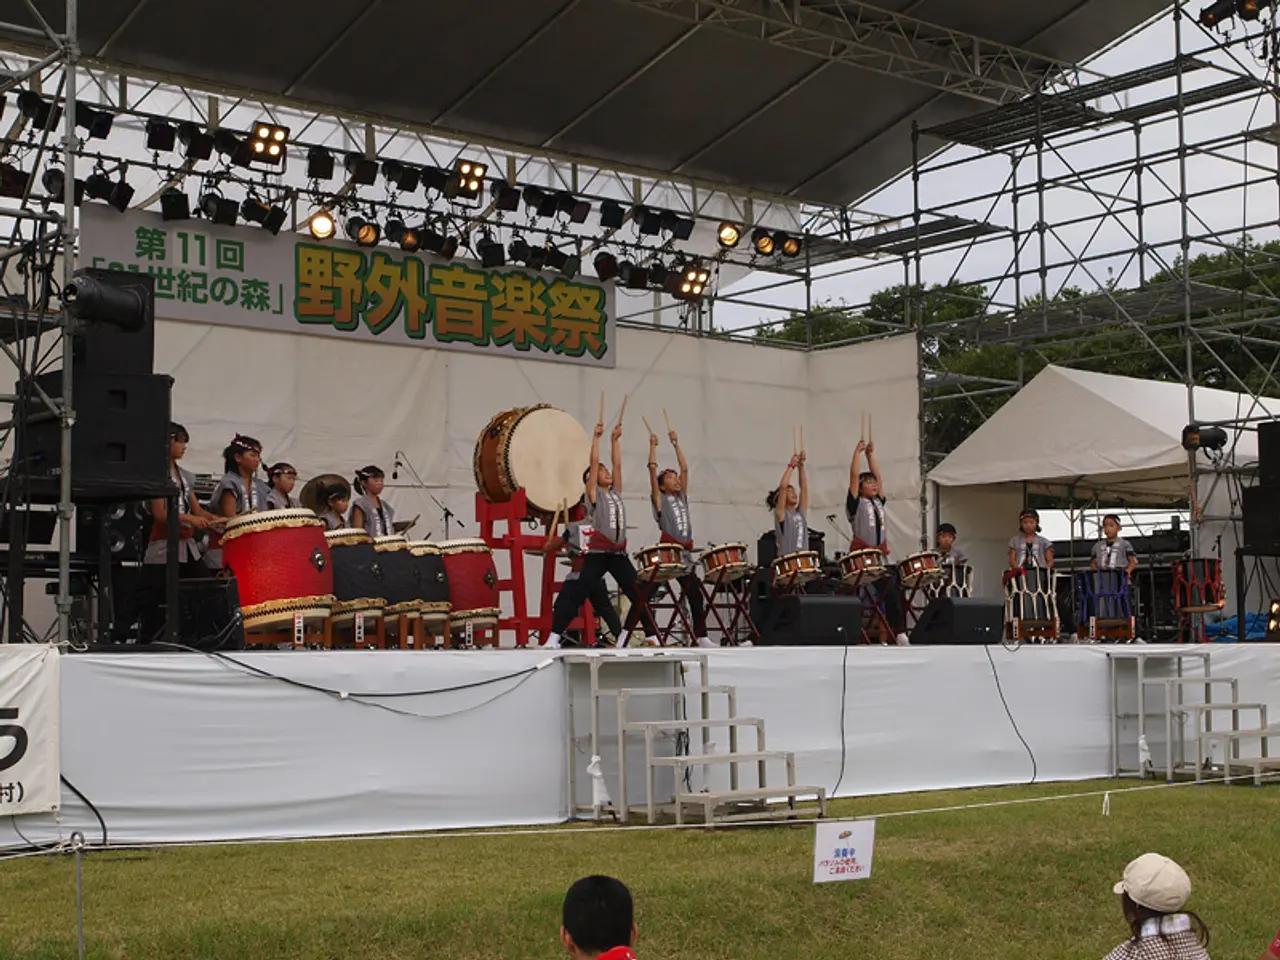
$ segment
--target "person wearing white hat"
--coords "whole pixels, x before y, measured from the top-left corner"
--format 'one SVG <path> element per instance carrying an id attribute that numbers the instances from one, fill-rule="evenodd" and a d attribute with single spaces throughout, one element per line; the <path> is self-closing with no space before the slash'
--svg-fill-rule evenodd
<path id="1" fill-rule="evenodd" d="M 1154 853 L 1145 853 L 1126 866 L 1121 880 L 1114 885 L 1113 892 L 1121 897 L 1121 907 L 1132 936 L 1106 956 L 1105 960 L 1208 960 L 1209 931 L 1203 921 L 1194 913 L 1184 909 L 1191 892 L 1191 882 L 1185 871 L 1170 858 Z"/>

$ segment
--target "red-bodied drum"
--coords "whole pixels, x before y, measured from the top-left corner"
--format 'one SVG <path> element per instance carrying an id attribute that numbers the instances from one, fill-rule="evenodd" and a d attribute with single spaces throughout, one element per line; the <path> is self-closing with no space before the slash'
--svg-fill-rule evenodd
<path id="1" fill-rule="evenodd" d="M 926 551 L 908 556 L 899 563 L 900 580 L 905 588 L 910 589 L 930 584 L 941 579 L 943 574 L 941 569 L 940 554 L 934 551 Z"/>
<path id="2" fill-rule="evenodd" d="M 483 430 L 474 448 L 473 470 L 478 489 L 490 502 L 508 502 L 518 489 L 524 489 L 530 516 L 536 519 L 550 520 L 562 505 L 576 503 L 583 494 L 582 474 L 589 456 L 590 441 L 585 430 L 572 415 L 547 405 L 511 409 L 497 414 Z"/>
<path id="3" fill-rule="evenodd" d="M 496 627 L 499 617 L 498 578 L 491 550 L 482 539 L 454 539 L 440 542 L 439 546 L 443 556 L 449 586 L 451 606 L 450 623 L 454 632 L 462 632 L 469 623 L 478 629 Z"/>
<path id="4" fill-rule="evenodd" d="M 839 559 L 842 581 L 847 585 L 854 588 L 878 582 L 887 575 L 888 569 L 885 564 L 885 554 L 877 548 L 865 548 L 847 553 Z"/>
<path id="5" fill-rule="evenodd" d="M 287 509 L 249 514 L 229 520 L 222 538 L 224 567 L 236 578 L 244 624 L 249 629 L 290 623 L 299 614 L 308 618 L 329 617 L 334 601 L 334 579 L 329 548 L 325 538 L 323 525 L 309 509 Z"/>
<path id="6" fill-rule="evenodd" d="M 742 543 L 726 543 L 708 549 L 699 555 L 698 562 L 704 567 L 704 581 L 713 584 L 719 584 L 737 581 L 750 573 L 750 565 L 747 559 L 747 546 Z"/>
<path id="7" fill-rule="evenodd" d="M 1174 585 L 1175 609 L 1182 613 L 1206 613 L 1220 611 L 1225 605 L 1221 560 L 1216 558 L 1190 558 L 1176 562 L 1174 566 Z"/>
<path id="8" fill-rule="evenodd" d="M 803 585 L 819 578 L 821 574 L 818 553 L 813 551 L 803 551 L 778 557 L 772 562 L 773 582 L 776 587 L 786 588 Z"/>
<path id="9" fill-rule="evenodd" d="M 656 545 L 646 547 L 634 554 L 637 565 L 637 579 L 644 582 L 664 582 L 677 579 L 685 572 L 683 547 L 677 544 L 660 543 Z"/>
<path id="10" fill-rule="evenodd" d="M 337 599 L 332 611 L 332 621 L 337 626 L 346 626 L 354 623 L 357 612 L 369 619 L 381 617 L 386 603 L 377 555 L 371 538 L 364 529 L 344 528 L 325 532 L 325 537 L 330 549 L 334 581 L 334 593 Z"/>

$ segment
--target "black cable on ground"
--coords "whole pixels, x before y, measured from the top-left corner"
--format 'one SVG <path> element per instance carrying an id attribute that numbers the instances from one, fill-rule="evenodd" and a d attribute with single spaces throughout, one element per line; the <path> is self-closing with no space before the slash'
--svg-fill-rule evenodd
<path id="1" fill-rule="evenodd" d="M 839 720 L 841 749 L 840 754 L 840 766 L 837 780 L 831 794 L 831 799 L 835 799 L 842 783 L 846 768 L 847 748 L 847 742 L 845 725 L 847 694 L 847 662 L 850 644 L 846 638 L 842 659 L 841 671 L 842 675 Z"/>
<path id="2" fill-rule="evenodd" d="M 73 784 L 63 775 L 60 774 L 60 781 L 77 796 L 95 815 L 100 825 L 102 833 L 102 847 L 108 846 L 108 832 L 106 823 L 101 813 L 95 805 Z"/>
<path id="3" fill-rule="evenodd" d="M 983 646 L 989 661 L 999 696 L 1004 709 L 1014 731 L 1027 753 L 1032 765 L 1032 775 L 1029 784 L 1034 784 L 1038 776 L 1038 768 L 1036 759 L 1033 752 L 1021 732 L 1004 695 L 1001 683 L 989 644 Z"/>

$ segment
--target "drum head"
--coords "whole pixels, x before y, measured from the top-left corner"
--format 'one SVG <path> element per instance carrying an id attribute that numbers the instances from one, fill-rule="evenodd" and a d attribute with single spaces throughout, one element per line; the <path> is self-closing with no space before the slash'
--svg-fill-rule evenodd
<path id="1" fill-rule="evenodd" d="M 516 485 L 525 489 L 530 506 L 551 515 L 564 503 L 571 506 L 577 503 L 584 491 L 582 475 L 587 468 L 590 454 L 590 441 L 585 430 L 571 414 L 549 407 L 530 411 L 514 428 L 507 452 L 507 459 L 511 476 Z"/>

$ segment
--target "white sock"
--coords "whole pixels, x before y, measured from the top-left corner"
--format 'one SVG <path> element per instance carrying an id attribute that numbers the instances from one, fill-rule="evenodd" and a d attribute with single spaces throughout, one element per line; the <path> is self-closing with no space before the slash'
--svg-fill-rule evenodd
<path id="1" fill-rule="evenodd" d="M 552 649 L 560 648 L 560 635 L 553 632 L 548 637 L 542 647 Z"/>
<path id="2" fill-rule="evenodd" d="M 720 646 L 719 641 L 714 641 L 705 636 L 697 638 L 696 645 L 703 648 L 716 648 Z"/>

